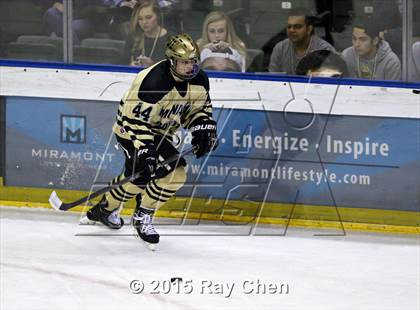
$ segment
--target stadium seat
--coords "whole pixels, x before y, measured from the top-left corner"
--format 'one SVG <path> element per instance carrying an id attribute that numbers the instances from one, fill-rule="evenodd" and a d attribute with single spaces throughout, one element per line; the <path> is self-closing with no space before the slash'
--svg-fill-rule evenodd
<path id="1" fill-rule="evenodd" d="M 58 51 L 62 53 L 63 49 L 63 38 L 59 37 L 55 37 L 38 35 L 22 35 L 17 38 L 17 42 L 21 43 L 40 44 L 50 44 L 54 45 L 57 49 Z"/>
<path id="2" fill-rule="evenodd" d="M 104 39 L 94 38 L 87 38 L 83 40 L 82 39 L 81 46 L 90 47 L 100 47 L 113 48 L 119 50 L 124 51 L 125 45 L 125 41 L 119 40 Z"/>
<path id="3" fill-rule="evenodd" d="M 122 64 L 121 53 L 118 49 L 106 47 L 95 47 L 79 46 L 75 46 L 73 50 L 74 63 L 84 63 L 107 64 Z"/>
<path id="4" fill-rule="evenodd" d="M 124 63 L 123 59 L 125 48 L 125 41 L 119 40 L 104 39 L 92 38 L 88 38 L 83 40 L 82 39 L 81 46 L 85 47 L 100 48 L 110 48 L 116 50 L 119 54 L 118 59 L 113 62 L 114 63 L 119 64 L 123 64 Z"/>
<path id="5" fill-rule="evenodd" d="M 59 52 L 54 44 L 42 43 L 33 44 L 31 43 L 11 42 L 8 46 L 8 58 L 13 59 L 25 59 L 29 60 L 50 61 L 62 61 L 62 53 Z"/>
<path id="6" fill-rule="evenodd" d="M 248 59 L 247 72 L 262 72 L 263 70 L 263 64 L 264 54 L 262 50 L 258 49 L 247 49 L 247 55 Z"/>
<path id="7" fill-rule="evenodd" d="M 58 61 L 63 61 L 63 39 L 61 38 L 45 36 L 35 35 L 22 35 L 17 38 L 16 42 L 9 43 L 8 50 L 8 57 L 16 59 L 41 60 Z M 28 49 L 25 51 L 22 49 L 24 48 Z"/>

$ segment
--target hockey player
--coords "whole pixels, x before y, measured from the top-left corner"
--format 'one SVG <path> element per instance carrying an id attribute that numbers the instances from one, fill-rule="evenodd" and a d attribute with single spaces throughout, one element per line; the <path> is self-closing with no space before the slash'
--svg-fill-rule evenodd
<path id="1" fill-rule="evenodd" d="M 120 229 L 123 225 L 123 220 L 119 215 L 119 211 L 123 204 L 132 198 L 136 198 L 136 206 L 132 219 L 132 223 L 141 239 L 150 244 L 158 244 L 159 236 L 152 223 L 154 212 L 178 191 L 186 179 L 186 162 L 184 157 L 161 168 L 156 164 L 179 153 L 171 143 L 173 135 L 181 125 L 192 132 L 192 144 L 196 157 L 200 158 L 217 147 L 216 123 L 212 118 L 212 109 L 209 93 L 209 82 L 206 73 L 200 69 L 200 51 L 193 39 L 187 33 L 171 37 L 166 46 L 166 59 L 140 72 L 121 101 L 113 128 L 118 142 L 125 155 L 125 168 L 124 173 L 112 180 L 112 184 L 139 171 L 143 173 L 141 177 L 133 181 L 113 189 L 102 197 L 101 201 L 87 212 L 87 219 L 100 222 L 112 229 Z"/>

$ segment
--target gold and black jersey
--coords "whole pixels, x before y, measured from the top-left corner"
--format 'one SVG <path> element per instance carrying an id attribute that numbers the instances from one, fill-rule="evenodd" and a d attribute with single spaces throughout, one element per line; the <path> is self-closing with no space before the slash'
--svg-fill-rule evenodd
<path id="1" fill-rule="evenodd" d="M 169 61 L 164 60 L 142 71 L 137 75 L 130 88 L 121 100 L 113 129 L 114 133 L 122 138 L 133 141 L 134 147 L 139 148 L 149 143 L 153 143 L 154 135 L 158 134 L 172 139 L 172 136 L 180 126 L 188 129 L 196 121 L 200 119 L 212 119 L 212 110 L 211 101 L 209 95 L 209 83 L 207 75 L 201 69 L 196 77 L 187 81 L 177 81 L 170 72 L 170 66 Z"/>

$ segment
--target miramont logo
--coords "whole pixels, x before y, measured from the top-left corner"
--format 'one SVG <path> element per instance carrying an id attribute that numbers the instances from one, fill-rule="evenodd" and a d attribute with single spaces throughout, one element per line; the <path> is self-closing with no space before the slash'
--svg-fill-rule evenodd
<path id="1" fill-rule="evenodd" d="M 86 117 L 84 116 L 65 115 L 61 115 L 61 132 L 60 141 L 64 143 L 68 143 L 85 144 L 86 142 Z"/>

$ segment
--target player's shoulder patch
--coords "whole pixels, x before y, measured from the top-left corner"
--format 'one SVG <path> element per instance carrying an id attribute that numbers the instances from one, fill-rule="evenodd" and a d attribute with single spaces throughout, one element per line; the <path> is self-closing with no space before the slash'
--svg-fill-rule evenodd
<path id="1" fill-rule="evenodd" d="M 209 91 L 209 80 L 207 75 L 204 71 L 200 69 L 199 73 L 192 79 L 188 82 L 192 85 L 198 85 L 202 86 L 207 90 L 205 91 Z"/>
<path id="2" fill-rule="evenodd" d="M 150 70 L 144 78 L 140 85 L 138 95 L 139 99 L 148 103 L 152 104 L 160 101 L 173 87 L 173 79 L 170 73 L 169 66 L 167 61 L 162 61 Z"/>

